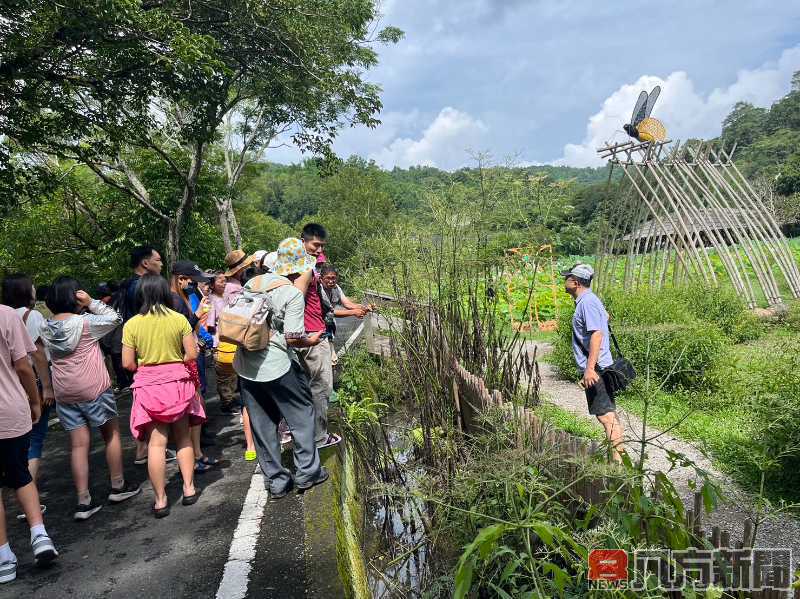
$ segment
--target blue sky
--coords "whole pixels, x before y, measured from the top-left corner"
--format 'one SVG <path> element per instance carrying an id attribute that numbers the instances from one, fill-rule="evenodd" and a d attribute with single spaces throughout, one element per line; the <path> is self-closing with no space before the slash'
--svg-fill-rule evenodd
<path id="1" fill-rule="evenodd" d="M 397 45 L 380 48 L 380 65 L 366 76 L 383 87 L 383 124 L 376 129 L 356 128 L 343 131 L 334 147 L 340 157 L 355 154 L 374 160 L 386 168 L 424 164 L 453 169 L 474 163 L 469 153 L 489 152 L 497 162 L 524 164 L 550 163 L 589 166 L 600 165 L 593 149 L 607 139 L 623 140 L 622 125 L 627 122 L 638 92 L 659 83 L 664 88 L 653 114 L 664 122 L 672 139 L 717 136 L 722 120 L 736 101 L 745 100 L 765 107 L 789 91 L 792 72 L 800 69 L 800 2 L 792 0 L 667 1 L 663 2 L 514 0 L 382 0 L 382 25 L 400 26 L 407 36 Z M 269 150 L 266 159 L 294 163 L 301 157 L 292 147 Z"/>

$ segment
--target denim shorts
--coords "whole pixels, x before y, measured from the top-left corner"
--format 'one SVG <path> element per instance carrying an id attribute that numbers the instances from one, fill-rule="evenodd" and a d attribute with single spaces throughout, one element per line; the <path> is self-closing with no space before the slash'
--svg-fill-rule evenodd
<path id="1" fill-rule="evenodd" d="M 74 430 L 83 426 L 99 427 L 118 415 L 116 403 L 111 388 L 92 401 L 70 404 L 57 403 L 56 407 L 59 419 L 63 428 L 68 431 Z"/>
<path id="2" fill-rule="evenodd" d="M 42 406 L 41 415 L 39 422 L 33 426 L 30 436 L 30 446 L 28 454 L 28 459 L 41 459 L 43 452 L 44 441 L 47 434 L 49 417 L 52 406 Z"/>

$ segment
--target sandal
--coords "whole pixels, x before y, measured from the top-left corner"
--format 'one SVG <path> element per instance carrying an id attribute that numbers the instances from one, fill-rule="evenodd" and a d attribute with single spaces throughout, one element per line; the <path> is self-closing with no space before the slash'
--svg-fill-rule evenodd
<path id="1" fill-rule="evenodd" d="M 182 506 L 190 506 L 195 504 L 199 498 L 200 494 L 200 490 L 195 490 L 195 494 L 188 496 L 184 495 L 182 499 Z"/>
<path id="2" fill-rule="evenodd" d="M 204 473 L 214 468 L 219 462 L 215 459 L 204 456 L 196 460 L 195 468 L 194 469 L 195 473 Z"/>

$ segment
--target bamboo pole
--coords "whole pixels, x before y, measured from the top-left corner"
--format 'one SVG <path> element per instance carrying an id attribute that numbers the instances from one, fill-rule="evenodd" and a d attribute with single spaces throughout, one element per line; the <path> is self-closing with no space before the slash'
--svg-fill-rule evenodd
<path id="1" fill-rule="evenodd" d="M 719 255 L 738 293 L 746 298 L 750 307 L 754 307 L 754 297 L 749 297 L 740 273 L 719 231 L 714 226 L 710 226 L 705 229 L 709 239 Z M 700 223 L 704 220 L 701 210 L 705 210 L 701 199 L 680 170 L 680 165 L 672 163 L 670 168 L 664 168 L 664 174 L 667 179 L 671 180 L 676 190 L 683 194 L 686 205 L 693 219 Z M 683 181 L 683 185 L 675 178 L 675 173 L 670 171 L 678 172 Z"/>
<path id="2" fill-rule="evenodd" d="M 733 209 L 738 207 L 741 216 L 747 225 L 746 234 L 747 241 L 756 260 L 752 265 L 760 281 L 768 303 L 772 305 L 779 302 L 780 293 L 770 266 L 770 262 L 763 248 L 756 243 L 755 237 L 761 237 L 761 233 L 750 215 L 749 210 L 735 205 L 736 195 L 707 159 L 701 159 L 697 163 L 700 168 L 727 207 Z M 729 199 L 734 197 L 734 203 Z"/>
<path id="3" fill-rule="evenodd" d="M 664 233 L 667 237 L 672 247 L 676 253 L 676 258 L 682 265 L 684 261 L 680 249 L 673 238 L 667 233 L 666 228 L 660 216 L 649 202 L 644 194 L 629 172 L 627 168 L 623 168 L 623 172 L 629 179 L 641 197 L 645 202 Z"/>
<path id="4" fill-rule="evenodd" d="M 718 191 L 714 194 L 714 187 L 706 185 L 699 177 L 691 166 L 697 166 L 696 163 L 692 164 L 684 161 L 685 168 L 685 172 L 689 177 L 703 192 L 706 198 L 714 207 L 719 213 L 721 218 L 726 222 L 731 232 L 735 233 L 736 237 L 732 238 L 738 246 L 744 252 L 752 267 L 755 263 L 755 259 L 752 255 L 745 240 L 749 239 L 748 235 L 737 221 L 733 219 L 728 211 L 719 200 L 718 195 Z M 762 290 L 764 287 L 757 269 L 753 268 Z"/>
<path id="5" fill-rule="evenodd" d="M 728 172 L 729 166 L 735 175 L 732 179 L 741 189 L 740 181 L 748 192 L 751 199 L 758 209 L 759 213 L 763 214 L 766 221 L 773 233 L 775 239 L 779 241 L 779 245 L 782 253 L 792 273 L 792 278 L 795 282 L 794 297 L 800 297 L 800 272 L 796 261 L 785 237 L 780 230 L 780 228 L 773 214 L 766 208 L 758 195 L 747 180 L 741 173 L 732 158 L 733 150 L 725 156 L 727 163 L 723 163 L 723 168 Z"/>
<path id="6" fill-rule="evenodd" d="M 708 158 L 709 155 L 716 158 L 709 143 L 705 152 L 698 161 L 698 165 L 704 173 L 706 178 L 719 193 L 726 206 L 738 210 L 746 225 L 743 229 L 747 235 L 747 241 L 757 262 L 752 264 L 757 276 L 761 282 L 765 297 L 770 305 L 780 301 L 780 293 L 772 269 L 770 260 L 764 248 L 759 242 L 763 242 L 762 232 L 753 218 L 751 211 L 742 206 L 739 197 Z"/>
<path id="7" fill-rule="evenodd" d="M 715 232 L 719 241 L 718 246 L 721 252 L 723 252 L 729 261 L 730 265 L 726 267 L 732 279 L 736 278 L 735 285 L 740 289 L 740 293 L 746 300 L 750 308 L 755 307 L 755 296 L 751 285 L 749 279 L 746 275 L 740 253 L 736 250 L 735 254 L 731 251 L 729 246 L 733 246 L 732 238 L 728 235 L 727 230 L 723 229 Z M 674 163 L 674 170 L 680 177 L 683 182 L 684 188 L 689 190 L 693 196 L 698 206 L 702 209 L 706 209 L 701 198 L 696 191 L 695 186 L 691 184 L 683 170 L 689 167 L 680 160 L 676 159 Z"/>
<path id="8" fill-rule="evenodd" d="M 689 206 L 683 199 L 678 191 L 669 184 L 664 182 L 660 172 L 660 167 L 654 162 L 651 167 L 656 183 L 660 186 L 664 193 L 664 197 L 671 201 L 675 213 L 681 216 L 687 212 L 691 222 L 691 227 L 692 245 L 693 249 L 699 244 L 701 249 L 697 251 L 698 256 L 705 258 L 705 264 L 710 275 L 711 281 L 716 286 L 717 282 L 716 274 L 698 227 L 698 223 Z"/>
<path id="9" fill-rule="evenodd" d="M 766 207 L 752 188 L 747 180 L 743 178 L 733 162 L 720 150 L 721 154 L 727 159 L 728 165 L 723 159 L 719 159 L 723 170 L 738 189 L 743 199 L 750 204 L 747 208 L 754 208 L 751 213 L 759 223 L 765 238 L 772 242 L 770 248 L 783 275 L 795 297 L 800 297 L 800 273 L 792 253 L 773 215 Z M 728 168 L 729 163 L 734 169 Z M 776 251 L 780 258 L 774 255 Z"/>
<path id="10" fill-rule="evenodd" d="M 682 239 L 681 246 L 687 246 L 686 241 L 690 236 L 685 224 L 678 214 L 675 218 L 668 213 L 665 207 L 652 187 L 646 179 L 642 179 L 645 184 L 653 194 L 656 201 L 660 209 L 664 212 L 666 217 L 670 222 L 677 236 L 679 230 L 683 230 L 680 234 Z M 693 248 L 687 252 L 694 266 L 699 273 L 703 274 L 705 280 L 708 282 L 708 278 L 696 253 Z M 681 255 L 681 261 L 687 273 L 689 272 L 688 265 Z M 640 173 L 640 166 L 636 164 L 632 165 L 636 171 Z M 675 244 L 676 249 L 679 247 Z"/>

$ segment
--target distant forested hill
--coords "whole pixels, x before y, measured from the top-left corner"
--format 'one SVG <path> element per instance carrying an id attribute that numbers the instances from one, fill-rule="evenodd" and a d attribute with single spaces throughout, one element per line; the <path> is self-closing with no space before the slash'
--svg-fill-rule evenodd
<path id="1" fill-rule="evenodd" d="M 736 146 L 734 158 L 747 177 L 769 196 L 774 191 L 773 201 L 780 220 L 790 225 L 800 223 L 800 71 L 793 76 L 791 91 L 768 108 L 760 108 L 744 102 L 737 103 L 723 123 L 722 133 L 719 139 L 729 148 Z"/>

